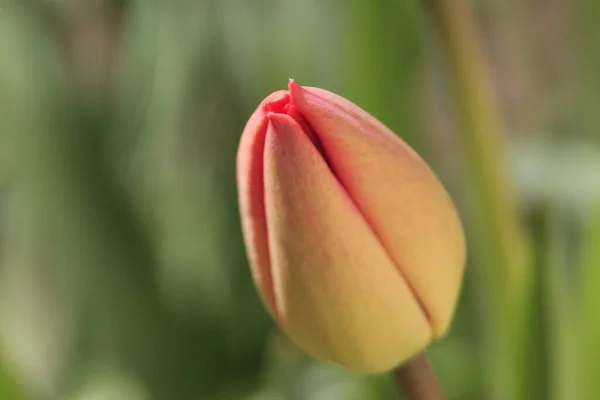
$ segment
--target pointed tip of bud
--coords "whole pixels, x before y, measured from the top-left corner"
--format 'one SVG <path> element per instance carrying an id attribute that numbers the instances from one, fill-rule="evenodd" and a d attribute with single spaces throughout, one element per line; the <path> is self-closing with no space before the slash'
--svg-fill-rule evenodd
<path id="1" fill-rule="evenodd" d="M 301 86 L 298 84 L 294 78 L 290 78 L 288 81 L 288 89 L 290 93 L 294 93 L 292 92 L 297 91 L 301 90 Z"/>
<path id="2" fill-rule="evenodd" d="M 304 97 L 305 89 L 300 85 L 293 79 L 290 79 L 288 85 L 288 90 L 291 100 L 292 104 L 302 108 L 302 104 L 305 104 Z"/>

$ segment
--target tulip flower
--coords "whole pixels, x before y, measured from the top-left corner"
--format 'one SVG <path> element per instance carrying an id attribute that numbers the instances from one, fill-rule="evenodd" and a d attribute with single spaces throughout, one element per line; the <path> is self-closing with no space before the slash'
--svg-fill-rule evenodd
<path id="1" fill-rule="evenodd" d="M 434 173 L 414 151 L 383 124 L 351 102 L 326 90 L 302 86 L 291 80 L 287 91 L 277 91 L 266 98 L 250 118 L 242 134 L 237 157 L 237 178 L 242 229 L 253 278 L 271 315 L 298 346 L 313 356 L 333 362 L 358 372 L 381 372 L 391 369 L 422 350 L 432 339 L 442 337 L 448 329 L 460 289 L 465 260 L 465 247 L 463 230 L 452 201 Z"/>

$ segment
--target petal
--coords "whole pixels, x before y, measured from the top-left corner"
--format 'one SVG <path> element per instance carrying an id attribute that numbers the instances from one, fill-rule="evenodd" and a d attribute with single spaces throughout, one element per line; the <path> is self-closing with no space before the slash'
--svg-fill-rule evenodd
<path id="1" fill-rule="evenodd" d="M 423 160 L 388 128 L 357 106 L 345 99 L 325 90 L 314 88 L 304 88 L 291 81 L 290 92 L 293 103 L 301 112 L 315 132 L 323 148 L 328 162 L 339 181 L 353 200 L 422 304 L 431 322 L 435 336 L 442 336 L 448 328 L 459 292 L 465 260 L 465 247 L 462 227 L 450 198 L 437 178 Z"/>
<path id="2" fill-rule="evenodd" d="M 243 236 L 251 270 L 252 276 L 270 312 L 276 316 L 277 310 L 274 297 L 269 254 L 267 228 L 264 203 L 263 158 L 265 139 L 268 122 L 262 105 L 253 113 L 244 130 L 241 137 L 237 155 L 237 176 L 238 198 Z M 283 96 L 287 96 L 287 92 L 281 91 L 271 95 L 268 99 L 276 99 Z"/>
<path id="3" fill-rule="evenodd" d="M 373 372 L 387 370 L 420 350 L 429 342 L 431 335 L 429 323 L 404 280 L 398 272 L 366 222 L 336 179 L 322 157 L 300 127 L 290 116 L 283 114 L 271 114 L 265 142 L 265 201 L 274 287 L 282 327 L 299 346 L 316 356 L 333 361 L 354 370 Z"/>

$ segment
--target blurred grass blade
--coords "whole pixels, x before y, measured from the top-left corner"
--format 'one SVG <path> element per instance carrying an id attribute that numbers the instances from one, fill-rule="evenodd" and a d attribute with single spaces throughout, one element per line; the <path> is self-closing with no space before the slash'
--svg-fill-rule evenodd
<path id="1" fill-rule="evenodd" d="M 579 322 L 578 355 L 580 356 L 582 400 L 596 400 L 600 391 L 600 381 L 599 377 L 600 361 L 600 248 L 600 206 L 596 208 L 587 228 L 583 243 L 581 273 L 578 281 L 580 294 L 578 298 Z"/>
<path id="2" fill-rule="evenodd" d="M 2 346 L 0 346 L 0 399 L 13 400 L 26 400 L 26 398 L 21 386 L 20 386 L 15 377 L 14 372 L 8 363 L 2 351 Z"/>
<path id="3" fill-rule="evenodd" d="M 536 379 L 539 384 L 536 390 L 530 390 L 530 397 L 556 400 L 580 399 L 576 379 L 578 371 L 576 348 L 576 317 L 572 311 L 574 305 L 571 294 L 572 271 L 568 271 L 569 262 L 567 248 L 568 239 L 565 235 L 565 210 L 556 203 L 545 203 L 538 206 L 533 225 L 536 241 L 536 256 L 537 264 L 533 305 L 531 329 L 536 340 L 529 343 L 530 352 L 536 359 Z"/>
<path id="4" fill-rule="evenodd" d="M 600 251 L 600 203 L 598 203 L 590 213 L 582 243 L 581 266 L 577 289 L 578 296 L 577 301 L 579 337 L 577 342 L 579 346 L 577 354 L 579 356 L 581 393 L 581 400 L 594 400 L 598 398 L 600 391 Z M 598 110 L 600 102 L 600 49 L 598 45 L 600 10 L 600 3 L 596 0 L 583 0 L 576 3 L 577 16 L 578 42 L 582 56 L 584 77 L 586 84 L 583 90 L 583 100 L 580 105 L 582 111 L 582 118 L 585 122 L 588 135 L 597 141 L 600 130 L 600 114 Z"/>
<path id="5" fill-rule="evenodd" d="M 413 147 L 419 148 L 415 117 L 417 104 L 416 97 L 419 68 L 422 64 L 422 43 L 419 39 L 418 22 L 418 8 L 412 2 L 379 0 L 367 1 L 353 0 L 348 2 L 349 33 L 352 50 L 347 56 L 347 60 L 344 64 L 347 97 L 353 99 L 360 105 L 387 125 Z"/>
<path id="6" fill-rule="evenodd" d="M 575 319 L 573 314 L 574 304 L 572 300 L 569 275 L 565 245 L 567 238 L 563 236 L 564 232 L 559 220 L 552 225 L 551 231 L 552 235 L 549 246 L 552 250 L 553 259 L 549 260 L 546 273 L 540 272 L 546 279 L 546 297 L 549 339 L 550 359 L 549 364 L 550 368 L 548 381 L 550 385 L 548 390 L 550 394 L 549 399 L 564 400 L 580 398 L 579 389 L 576 384 L 577 366 L 576 346 L 577 341 L 575 335 L 576 330 Z"/>
<path id="7" fill-rule="evenodd" d="M 477 232 L 477 236 L 472 236 L 472 244 L 483 281 L 479 286 L 480 293 L 490 305 L 483 317 L 487 334 L 485 346 L 486 358 L 485 374 L 490 393 L 498 399 L 524 399 L 521 382 L 531 367 L 530 360 L 523 358 L 524 340 L 529 333 L 527 328 L 532 270 L 528 240 L 520 225 L 513 190 L 508 181 L 503 141 L 503 128 L 496 107 L 478 37 L 473 13 L 468 0 L 422 0 L 422 4 L 437 35 L 445 59 L 453 97 L 460 123 L 458 130 L 464 153 L 467 176 L 471 189 L 469 203 L 472 219 L 471 232 Z"/>

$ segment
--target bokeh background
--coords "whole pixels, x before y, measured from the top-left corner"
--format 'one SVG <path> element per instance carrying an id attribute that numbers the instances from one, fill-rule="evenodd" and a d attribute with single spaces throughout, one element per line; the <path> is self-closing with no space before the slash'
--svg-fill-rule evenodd
<path id="1" fill-rule="evenodd" d="M 139 400 L 371 400 L 401 398 L 389 376 L 359 376 L 306 356 L 272 325 L 252 285 L 240 233 L 235 186 L 235 153 L 245 121 L 266 94 L 285 87 L 288 78 L 340 93 L 383 121 L 427 159 L 454 197 L 468 230 L 469 261 L 459 308 L 449 335 L 429 348 L 432 363 L 450 399 L 476 400 L 599 399 L 600 394 L 600 246 L 600 49 L 600 4 L 595 0 L 203 0 L 81 0 L 1 0 L 0 5 L 0 399 Z"/>

